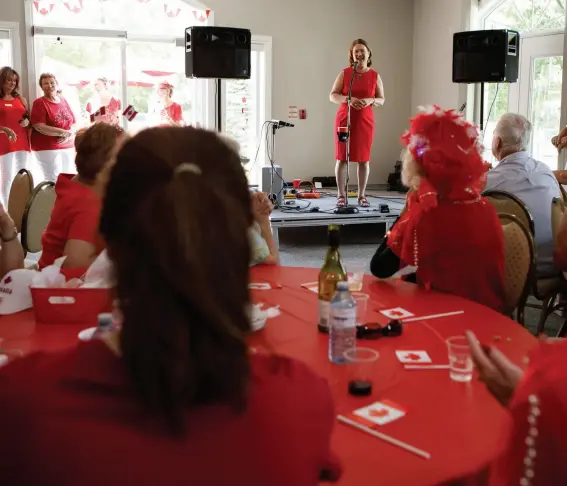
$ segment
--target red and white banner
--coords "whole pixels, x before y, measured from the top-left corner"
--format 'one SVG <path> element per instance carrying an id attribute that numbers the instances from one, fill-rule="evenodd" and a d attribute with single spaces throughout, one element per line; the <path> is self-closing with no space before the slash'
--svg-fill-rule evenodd
<path id="1" fill-rule="evenodd" d="M 64 2 L 65 7 L 71 12 L 75 14 L 77 14 L 81 12 L 83 8 L 83 0 L 68 0 Z"/>
<path id="2" fill-rule="evenodd" d="M 200 11 L 194 10 L 193 13 L 195 20 L 202 23 L 206 22 L 211 12 L 211 10 Z"/>
<path id="3" fill-rule="evenodd" d="M 181 8 L 172 7 L 171 5 L 165 4 L 164 5 L 164 11 L 166 16 L 170 18 L 174 18 L 178 16 L 181 12 Z"/>
<path id="4" fill-rule="evenodd" d="M 40 15 L 45 16 L 52 12 L 53 9 L 55 5 L 53 1 L 51 0 L 46 1 L 44 0 L 37 0 L 33 2 L 33 4 L 36 10 Z"/>

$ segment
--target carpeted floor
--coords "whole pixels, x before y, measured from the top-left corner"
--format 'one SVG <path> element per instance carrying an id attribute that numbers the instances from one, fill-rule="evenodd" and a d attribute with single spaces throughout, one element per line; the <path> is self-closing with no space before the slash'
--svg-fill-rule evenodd
<path id="1" fill-rule="evenodd" d="M 279 229 L 281 259 L 283 265 L 319 268 L 323 262 L 327 246 L 325 227 L 309 227 L 305 228 Z M 349 225 L 341 228 L 341 255 L 346 268 L 350 263 L 363 263 L 368 265 L 384 234 L 384 225 L 375 224 L 373 225 Z M 553 313 L 546 322 L 546 333 L 554 336 L 565 318 Z M 536 328 L 540 313 L 538 309 L 526 308 L 526 325 L 533 333 Z M 534 299 L 533 303 L 538 303 Z"/>

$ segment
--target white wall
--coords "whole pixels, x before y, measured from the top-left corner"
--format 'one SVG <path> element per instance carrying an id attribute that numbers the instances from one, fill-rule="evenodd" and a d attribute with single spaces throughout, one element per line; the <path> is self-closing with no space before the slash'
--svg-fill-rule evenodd
<path id="1" fill-rule="evenodd" d="M 417 106 L 436 104 L 448 109 L 453 108 L 458 109 L 466 99 L 466 88 L 456 84 L 452 83 L 452 51 L 453 33 L 468 30 L 470 24 L 471 6 L 477 0 L 414 0 L 414 19 L 412 93 L 412 111 L 416 111 Z"/>
<path id="2" fill-rule="evenodd" d="M 347 65 L 347 52 L 350 42 L 357 37 L 366 38 L 373 50 L 374 66 L 382 76 L 385 85 L 386 105 L 382 108 L 376 108 L 376 133 L 371 163 L 371 182 L 384 183 L 400 152 L 399 137 L 406 127 L 410 111 L 412 76 L 413 22 L 413 0 L 204 0 L 214 12 L 215 25 L 250 28 L 254 34 L 273 36 L 273 69 L 272 118 L 287 119 L 288 105 L 296 105 L 307 110 L 307 120 L 297 122 L 296 128 L 280 130 L 276 144 L 276 162 L 283 166 L 286 179 L 334 174 L 334 119 L 337 107 L 329 102 L 328 95 L 334 80 L 339 71 Z M 24 0 L 1 0 L 0 20 L 20 22 L 22 54 L 22 84 L 25 93 L 27 87 Z"/>
<path id="3" fill-rule="evenodd" d="M 273 67 L 272 118 L 287 120 L 288 105 L 296 105 L 307 110 L 307 120 L 298 120 L 295 128 L 280 130 L 276 144 L 276 163 L 282 166 L 286 180 L 334 174 L 334 119 L 337 107 L 329 102 L 328 95 L 339 70 L 347 66 L 348 47 L 353 39 L 361 37 L 368 41 L 373 50 L 374 67 L 381 75 L 385 84 L 386 104 L 383 108 L 376 108 L 376 132 L 371 163 L 371 182 L 384 183 L 398 157 L 400 150 L 399 138 L 406 126 L 410 110 L 412 59 L 413 0 L 204 0 L 214 12 L 216 25 L 250 28 L 254 34 L 273 36 Z"/>

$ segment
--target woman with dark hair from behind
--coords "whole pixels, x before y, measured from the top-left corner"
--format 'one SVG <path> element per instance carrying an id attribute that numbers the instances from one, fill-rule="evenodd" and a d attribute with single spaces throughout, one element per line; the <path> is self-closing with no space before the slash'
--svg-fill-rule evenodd
<path id="1" fill-rule="evenodd" d="M 215 133 L 193 128 L 161 127 L 143 131 L 124 145 L 112 170 L 103 205 L 100 225 L 114 269 L 117 296 L 123 318 L 121 330 L 102 339 L 79 344 L 76 348 L 54 354 L 38 353 L 13 362 L 0 370 L 0 475 L 6 484 L 56 484 L 60 486 L 121 486 L 127 484 L 266 486 L 316 486 L 321 476 L 334 479 L 341 473 L 329 450 L 334 414 L 328 384 L 296 360 L 250 351 L 245 340 L 250 331 L 248 277 L 250 252 L 248 230 L 253 220 L 247 181 L 237 153 Z M 136 461 L 129 460 L 124 453 L 135 450 Z"/>

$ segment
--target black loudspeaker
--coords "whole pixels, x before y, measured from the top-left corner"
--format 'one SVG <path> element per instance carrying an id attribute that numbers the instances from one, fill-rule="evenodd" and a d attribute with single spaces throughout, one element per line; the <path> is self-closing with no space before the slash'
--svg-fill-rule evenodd
<path id="1" fill-rule="evenodd" d="M 251 68 L 251 30 L 234 28 L 194 26 L 185 30 L 186 53 L 185 58 L 185 73 L 187 77 L 198 78 L 249 79 Z"/>
<path id="2" fill-rule="evenodd" d="M 512 83 L 518 80 L 520 36 L 518 32 L 509 30 L 486 30 L 482 31 L 472 31 L 456 33 L 453 39 L 453 65 L 452 78 L 454 83 L 494 83 L 505 82 Z"/>

